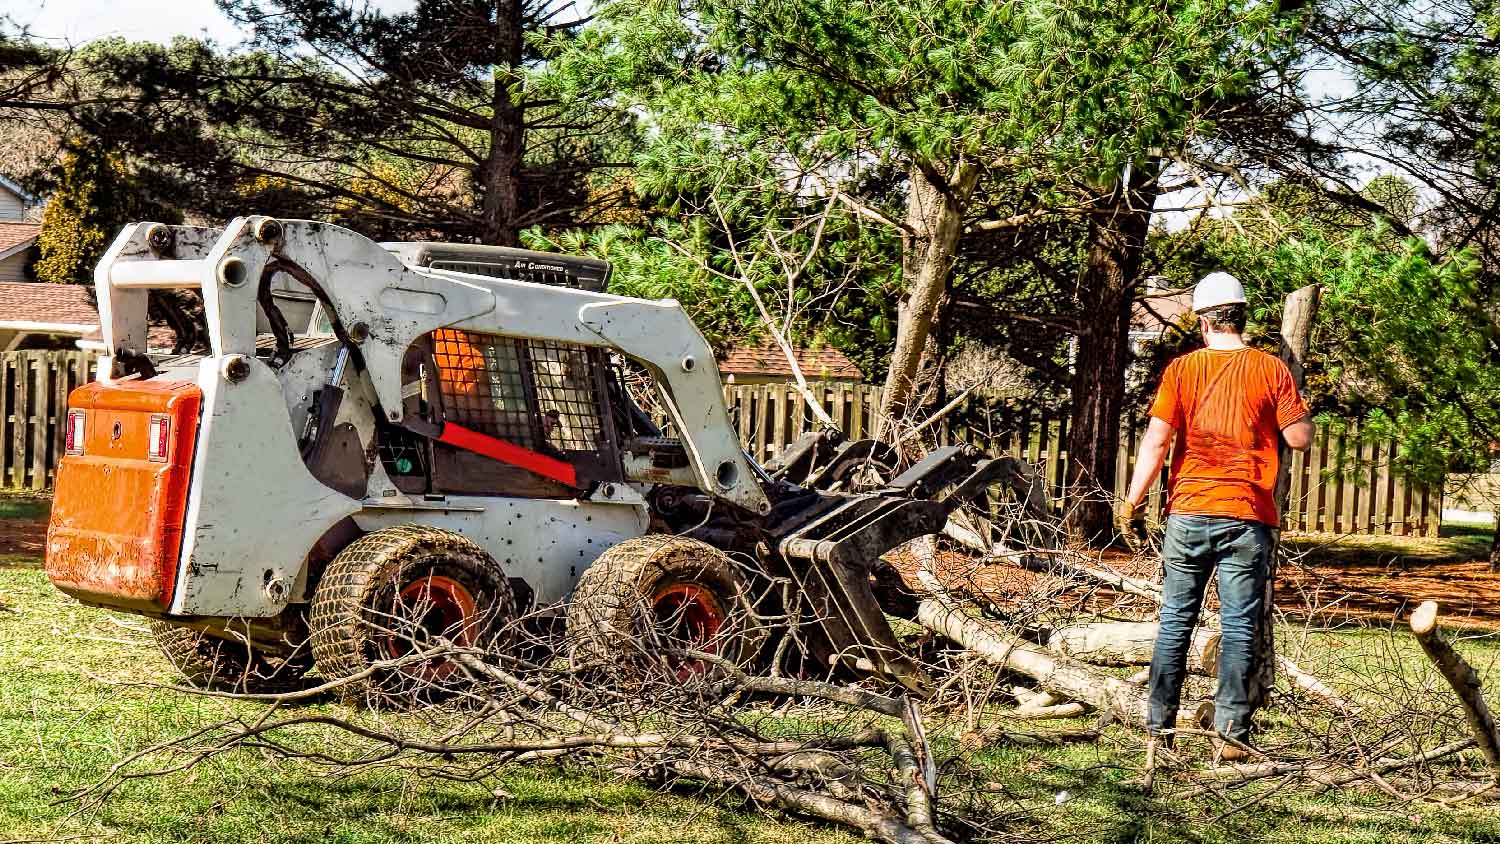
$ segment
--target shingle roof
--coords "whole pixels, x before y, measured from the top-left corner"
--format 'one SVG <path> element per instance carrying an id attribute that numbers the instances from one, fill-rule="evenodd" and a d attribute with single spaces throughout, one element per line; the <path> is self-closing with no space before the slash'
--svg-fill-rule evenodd
<path id="1" fill-rule="evenodd" d="M 14 282 L 0 283 L 0 324 L 11 322 L 49 323 L 88 326 L 97 326 L 99 322 L 97 310 L 89 298 L 90 287 L 82 285 Z"/>
<path id="2" fill-rule="evenodd" d="M 176 332 L 169 325 L 157 323 L 148 324 L 147 335 L 147 348 L 152 351 L 173 349 L 176 342 Z M 102 343 L 103 336 L 100 328 L 96 327 L 84 333 L 80 339 L 85 342 Z"/>
<path id="3" fill-rule="evenodd" d="M 720 372 L 725 375 L 768 376 L 791 376 L 792 371 L 784 353 L 775 343 L 769 342 L 732 348 L 719 363 Z M 861 370 L 841 352 L 828 346 L 816 349 L 802 348 L 795 350 L 798 364 L 807 379 L 863 381 L 864 376 Z"/>
<path id="4" fill-rule="evenodd" d="M 40 224 L 27 222 L 14 222 L 6 221 L 0 223 L 0 255 L 37 239 L 40 229 Z"/>

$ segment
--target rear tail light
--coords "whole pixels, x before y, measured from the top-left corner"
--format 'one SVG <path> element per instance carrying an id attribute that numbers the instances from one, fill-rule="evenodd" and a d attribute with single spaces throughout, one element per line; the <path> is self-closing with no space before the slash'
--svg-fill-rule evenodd
<path id="1" fill-rule="evenodd" d="M 67 415 L 66 430 L 66 453 L 72 455 L 80 455 L 84 453 L 85 421 L 87 416 L 83 410 L 70 410 Z"/>
<path id="2" fill-rule="evenodd" d="M 149 419 L 147 453 L 148 460 L 155 462 L 166 462 L 167 458 L 170 429 L 170 416 L 163 414 L 152 414 Z"/>

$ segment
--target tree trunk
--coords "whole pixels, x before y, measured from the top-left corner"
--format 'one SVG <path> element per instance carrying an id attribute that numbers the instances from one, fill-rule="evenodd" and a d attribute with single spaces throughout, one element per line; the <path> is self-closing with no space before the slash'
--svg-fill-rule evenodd
<path id="1" fill-rule="evenodd" d="M 1129 666 L 1150 665 L 1159 625 L 1154 622 L 1090 622 L 1070 625 L 1052 630 L 1045 639 L 1049 650 L 1092 664 L 1108 666 Z M 1195 630 L 1189 647 L 1187 668 L 1189 672 L 1216 677 L 1220 635 L 1216 630 L 1200 627 Z"/>
<path id="2" fill-rule="evenodd" d="M 962 645 L 990 663 L 1032 677 L 1041 689 L 1087 704 L 1121 722 L 1139 727 L 1147 726 L 1149 694 L 1145 689 L 1066 657 L 1050 653 L 1027 642 L 991 621 L 970 616 L 946 593 L 935 591 L 919 605 L 918 620 L 924 626 Z M 1190 706 L 1179 713 L 1179 722 L 1200 727 L 1211 718 L 1211 706 Z"/>
<path id="3" fill-rule="evenodd" d="M 483 196 L 481 212 L 482 224 L 481 240 L 486 245 L 519 246 L 520 175 L 524 152 L 524 110 L 512 95 L 511 86 L 519 85 L 524 43 L 523 4 L 520 0 L 499 0 L 496 4 L 496 65 L 493 76 L 492 113 L 490 124 L 490 145 L 488 155 L 478 174 Z"/>
<path id="4" fill-rule="evenodd" d="M 1125 374 L 1129 359 L 1128 331 L 1134 290 L 1148 236 L 1151 211 L 1158 191 L 1155 165 L 1131 172 L 1108 206 L 1093 219 L 1086 265 L 1078 286 L 1082 317 L 1073 364 L 1071 389 L 1072 405 L 1068 443 L 1068 507 L 1065 523 L 1073 542 L 1089 544 L 1112 539 L 1111 506 L 1115 488 L 1117 456 L 1124 404 Z"/>
<path id="5" fill-rule="evenodd" d="M 1288 367 L 1298 391 L 1305 397 L 1306 393 L 1304 361 L 1310 349 L 1310 336 L 1320 302 L 1321 286 L 1309 285 L 1287 295 L 1284 301 L 1279 343 L 1279 356 Z M 1277 664 L 1274 634 L 1274 591 L 1278 553 L 1272 552 L 1270 558 L 1256 640 L 1257 657 L 1256 673 L 1250 688 L 1252 704 L 1257 707 L 1264 705 L 1273 686 Z M 1278 448 L 1278 470 L 1274 492 L 1278 514 L 1285 514 L 1289 503 L 1292 450 L 1282 441 Z M 1304 685 L 1294 674 L 1293 679 Z"/>
<path id="6" fill-rule="evenodd" d="M 935 181 L 937 174 L 914 165 L 910 169 L 910 190 L 907 205 L 906 224 L 910 231 L 903 236 L 903 294 L 898 306 L 897 336 L 883 392 L 882 417 L 888 421 L 900 419 L 906 411 L 926 348 L 946 289 L 957 245 L 963 229 L 962 217 L 978 177 L 978 169 L 971 164 L 960 161 L 947 176 L 945 184 Z M 889 438 L 889 429 L 882 424 L 881 436 Z"/>
<path id="7" fill-rule="evenodd" d="M 1475 741 L 1493 772 L 1500 774 L 1500 733 L 1483 697 L 1481 682 L 1476 672 L 1443 638 L 1437 626 L 1438 605 L 1432 601 L 1425 601 L 1412 615 L 1409 621 L 1411 630 L 1434 665 L 1451 686 L 1461 703 Z"/>
<path id="8" fill-rule="evenodd" d="M 1500 507 L 1497 507 L 1496 520 L 1496 525 L 1493 532 L 1489 552 L 1489 568 L 1491 572 L 1500 572 Z"/>

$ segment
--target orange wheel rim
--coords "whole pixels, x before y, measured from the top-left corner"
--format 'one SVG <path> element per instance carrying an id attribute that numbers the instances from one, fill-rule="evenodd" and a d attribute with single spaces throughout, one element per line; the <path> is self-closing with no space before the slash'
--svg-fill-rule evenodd
<path id="1" fill-rule="evenodd" d="M 386 650 L 391 658 L 399 658 L 424 648 L 435 646 L 437 638 L 443 638 L 460 647 L 472 646 L 477 638 L 478 615 L 477 602 L 468 588 L 456 580 L 442 575 L 426 575 L 407 584 L 399 593 L 392 621 L 398 627 L 386 637 Z M 426 682 L 441 681 L 458 669 L 452 660 L 437 658 L 399 668 L 402 673 Z"/>
<path id="2" fill-rule="evenodd" d="M 718 654 L 719 649 L 718 634 L 726 620 L 726 614 L 719 600 L 711 591 L 700 585 L 691 583 L 673 582 L 657 588 L 651 598 L 651 605 L 658 626 L 671 641 L 689 649 Z M 709 667 L 701 660 L 673 660 L 678 680 L 702 673 Z"/>

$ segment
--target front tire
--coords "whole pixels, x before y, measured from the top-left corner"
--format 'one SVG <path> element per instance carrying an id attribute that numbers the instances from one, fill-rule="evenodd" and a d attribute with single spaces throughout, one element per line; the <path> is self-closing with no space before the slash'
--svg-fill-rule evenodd
<path id="1" fill-rule="evenodd" d="M 187 682 L 195 688 L 244 694 L 277 694 L 300 690 L 306 686 L 305 676 L 312 666 L 312 660 L 305 646 L 288 656 L 276 657 L 241 640 L 225 638 L 166 621 L 156 620 L 149 623 L 151 633 L 161 651 Z"/>
<path id="2" fill-rule="evenodd" d="M 330 680 L 371 673 L 345 688 L 348 695 L 412 702 L 430 700 L 456 688 L 466 675 L 455 660 L 440 657 L 391 667 L 377 667 L 379 663 L 411 656 L 433 646 L 440 637 L 458 646 L 482 649 L 492 646 L 515 617 L 512 589 L 499 564 L 481 546 L 458 534 L 428 526 L 408 525 L 372 532 L 347 545 L 328 566 L 315 589 L 310 614 L 312 654 L 321 673 Z"/>
<path id="3" fill-rule="evenodd" d="M 664 657 L 656 652 L 661 648 L 708 652 L 739 666 L 749 665 L 758 652 L 766 632 L 752 623 L 746 579 L 726 554 L 700 541 L 668 535 L 649 535 L 622 542 L 603 553 L 578 581 L 569 609 L 567 631 L 573 661 L 576 666 L 608 666 L 614 671 L 645 659 L 666 668 L 679 681 L 714 671 L 709 661 Z"/>

